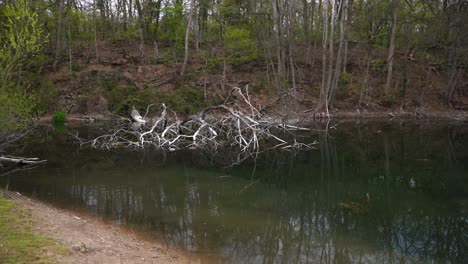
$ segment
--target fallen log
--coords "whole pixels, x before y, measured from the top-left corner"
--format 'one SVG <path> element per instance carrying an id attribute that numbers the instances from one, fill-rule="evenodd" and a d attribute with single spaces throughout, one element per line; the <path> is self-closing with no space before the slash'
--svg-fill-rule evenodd
<path id="1" fill-rule="evenodd" d="M 0 162 L 9 162 L 19 164 L 26 164 L 28 165 L 33 164 L 37 164 L 44 163 L 47 161 L 45 160 L 41 160 L 38 158 L 26 158 L 22 157 L 6 156 L 0 156 Z"/>

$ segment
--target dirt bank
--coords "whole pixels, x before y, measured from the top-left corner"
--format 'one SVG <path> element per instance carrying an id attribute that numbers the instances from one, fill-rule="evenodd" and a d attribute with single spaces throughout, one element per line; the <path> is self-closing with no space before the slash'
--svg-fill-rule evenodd
<path id="1" fill-rule="evenodd" d="M 110 224 L 106 224 L 99 220 L 89 216 L 78 215 L 71 212 L 55 208 L 35 200 L 25 197 L 20 194 L 11 192 L 6 192 L 5 196 L 26 209 L 32 214 L 33 224 L 33 231 L 45 236 L 53 239 L 68 249 L 70 253 L 63 256 L 58 256 L 52 257 L 60 263 L 135 263 L 171 263 L 175 264 L 182 263 L 197 263 L 198 261 L 190 260 L 189 257 L 173 249 L 169 249 L 162 245 L 151 241 L 145 241 L 130 232 Z"/>
<path id="2" fill-rule="evenodd" d="M 224 70 L 202 54 L 193 54 L 187 66 L 187 76 L 180 78 L 181 64 L 169 58 L 141 62 L 138 42 L 98 41 L 99 61 L 90 51 L 95 48 L 74 49 L 72 61 L 68 56 L 60 61 L 56 69 L 52 67 L 44 67 L 43 77 L 36 83 L 35 89 L 43 118 L 51 120 L 55 111 L 64 111 L 69 119 L 89 121 L 114 118 L 118 115 L 127 116 L 134 105 L 142 112 L 151 104 L 163 102 L 180 116 L 195 113 L 207 106 L 224 102 L 232 87 L 249 88 L 249 95 L 253 105 L 266 107 L 272 112 L 283 114 L 300 114 L 305 112 L 305 116 L 312 116 L 319 103 L 320 89 L 322 78 L 322 67 L 298 61 L 295 89 L 291 88 L 289 82 L 285 82 L 282 89 L 275 89 L 269 67 L 261 60 L 257 60 Z M 332 114 L 337 117 L 341 115 L 368 116 L 384 112 L 393 115 L 403 115 L 422 117 L 432 113 L 456 113 L 456 110 L 468 110 L 468 83 L 466 74 L 460 74 L 458 87 L 451 103 L 447 103 L 447 85 L 451 76 L 445 68 L 429 70 L 425 59 L 408 61 L 406 56 L 397 56 L 395 84 L 390 93 L 385 92 L 385 72 L 387 56 L 386 52 L 375 54 L 371 67 L 361 59 L 368 52 L 356 47 L 353 59 L 349 59 L 349 72 L 340 76 L 339 87 L 332 102 Z M 160 53 L 172 52 L 170 47 L 161 48 Z M 144 48 L 149 51 L 154 49 L 152 42 Z M 317 64 L 321 63 L 319 58 L 322 54 L 315 54 Z M 160 108 L 152 107 L 150 116 Z M 147 53 L 148 58 L 154 55 Z"/>

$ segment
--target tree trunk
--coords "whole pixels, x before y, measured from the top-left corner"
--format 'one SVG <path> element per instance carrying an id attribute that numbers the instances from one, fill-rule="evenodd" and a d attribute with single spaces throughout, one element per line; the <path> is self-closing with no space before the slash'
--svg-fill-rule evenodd
<path id="1" fill-rule="evenodd" d="M 155 19 L 155 30 L 156 28 L 155 36 L 157 40 L 159 37 L 159 25 L 161 13 L 161 0 L 158 0 L 156 3 Z"/>
<path id="2" fill-rule="evenodd" d="M 140 27 L 139 31 L 140 39 L 140 44 L 139 46 L 141 61 L 143 63 L 145 58 L 144 41 L 144 26 L 145 28 L 144 16 L 140 1 L 141 0 L 135 0 L 135 2 L 138 14 Z"/>
<path id="3" fill-rule="evenodd" d="M 307 0 L 302 0 L 303 8 L 303 28 L 305 41 L 308 43 L 309 39 L 309 18 L 308 5 Z"/>
<path id="4" fill-rule="evenodd" d="M 326 88 L 327 98 L 327 112 L 328 112 L 330 105 L 331 100 L 330 96 L 331 86 L 332 88 L 333 72 L 334 50 L 334 44 L 335 12 L 336 4 L 335 0 L 332 0 L 331 9 L 330 27 L 329 38 L 329 53 L 328 76 Z"/>
<path id="5" fill-rule="evenodd" d="M 97 43 L 97 27 L 96 22 L 97 24 L 96 11 L 96 0 L 93 0 L 93 11 L 94 29 L 94 43 L 95 53 L 96 61 L 99 62 L 98 44 Z"/>
<path id="6" fill-rule="evenodd" d="M 64 0 L 58 0 L 58 10 L 57 27 L 56 38 L 55 57 L 53 67 L 54 71 L 56 70 L 59 59 L 60 53 L 62 48 L 61 41 L 62 34 L 63 18 L 63 5 Z"/>
<path id="7" fill-rule="evenodd" d="M 345 18 L 346 20 L 345 14 L 347 6 L 347 0 L 343 0 L 340 4 L 339 12 L 340 10 L 341 12 L 340 23 L 340 33 L 339 46 L 335 62 L 335 66 L 333 80 L 331 88 L 330 86 L 329 97 L 328 95 L 329 101 L 329 105 L 331 104 L 331 100 L 333 97 L 336 90 L 337 89 L 340 76 L 342 67 L 342 61 L 345 38 L 346 29 L 345 26 Z"/>
<path id="8" fill-rule="evenodd" d="M 285 72 L 286 64 L 285 60 L 284 43 L 284 32 L 283 28 L 284 26 L 284 22 L 282 18 L 282 14 L 283 10 L 282 9 L 281 0 L 270 0 L 273 10 L 273 24 L 276 47 L 277 67 L 276 71 L 277 75 L 277 81 L 276 85 L 278 94 L 280 94 L 283 83 L 285 79 Z"/>
<path id="9" fill-rule="evenodd" d="M 347 72 L 348 56 L 348 42 L 349 34 L 351 31 L 352 12 L 353 6 L 353 0 L 348 0 L 345 10 L 344 9 L 345 15 L 345 26 L 346 30 L 345 31 L 344 55 L 343 62 L 343 72 L 345 73 Z"/>
<path id="10" fill-rule="evenodd" d="M 184 77 L 188 60 L 189 44 L 190 29 L 191 27 L 193 17 L 193 13 L 195 2 L 195 0 L 191 0 L 190 5 L 190 9 L 189 14 L 186 31 L 185 34 L 185 51 L 184 60 L 181 72 L 181 76 Z"/>
<path id="11" fill-rule="evenodd" d="M 388 65 L 386 82 L 384 87 L 385 91 L 384 91 L 387 96 L 389 95 L 389 89 L 390 89 L 393 72 L 394 57 L 396 32 L 397 14 L 398 4 L 398 0 L 392 2 L 393 8 L 393 16 L 391 29 L 390 44 L 387 61 Z"/>
<path id="12" fill-rule="evenodd" d="M 320 93 L 319 102 L 317 107 L 315 111 L 315 115 L 320 115 L 324 112 L 328 116 L 328 95 L 326 82 L 327 70 L 328 66 L 327 61 L 327 55 L 328 49 L 327 51 L 328 39 L 328 28 L 329 18 L 328 13 L 329 13 L 328 9 L 328 5 L 324 5 L 324 17 L 323 22 L 324 22 L 322 46 L 322 76 Z"/>

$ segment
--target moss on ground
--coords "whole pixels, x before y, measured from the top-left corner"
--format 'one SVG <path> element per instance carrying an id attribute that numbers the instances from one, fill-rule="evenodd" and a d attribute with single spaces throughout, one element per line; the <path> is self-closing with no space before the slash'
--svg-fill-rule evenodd
<path id="1" fill-rule="evenodd" d="M 32 216 L 28 211 L 12 201 L 5 199 L 0 192 L 0 263 L 54 263 L 54 257 L 67 254 L 67 250 L 49 238 L 36 234 L 32 232 Z"/>

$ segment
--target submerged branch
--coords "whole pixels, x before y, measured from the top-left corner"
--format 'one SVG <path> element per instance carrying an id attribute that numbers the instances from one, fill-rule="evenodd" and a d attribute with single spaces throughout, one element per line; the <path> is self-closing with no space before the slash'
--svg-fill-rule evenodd
<path id="1" fill-rule="evenodd" d="M 26 158 L 22 157 L 6 156 L 0 156 L 0 162 L 9 162 L 19 164 L 37 164 L 44 163 L 47 161 L 45 160 L 41 160 L 38 158 Z"/>

